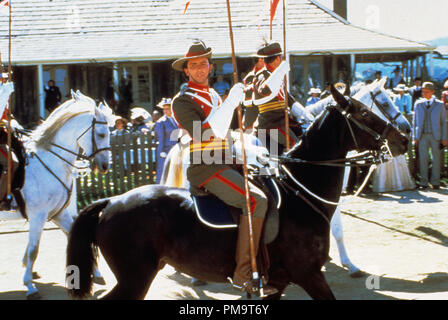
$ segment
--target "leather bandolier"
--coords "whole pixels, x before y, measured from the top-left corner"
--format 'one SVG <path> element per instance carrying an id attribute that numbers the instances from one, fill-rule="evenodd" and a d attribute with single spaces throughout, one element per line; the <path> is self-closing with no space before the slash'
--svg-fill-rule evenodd
<path id="1" fill-rule="evenodd" d="M 266 67 L 264 67 L 256 73 L 252 79 L 252 84 L 248 83 L 247 88 L 253 89 L 252 100 L 254 107 L 249 117 L 245 118 L 251 121 L 246 121 L 245 124 L 248 127 L 252 126 L 256 119 L 258 118 L 258 129 L 266 129 L 269 136 L 269 130 L 277 129 L 280 135 L 285 135 L 286 124 L 285 117 L 284 89 L 280 89 L 278 93 L 272 93 L 269 88 L 263 84 L 269 77 L 271 73 Z M 297 121 L 290 116 L 289 115 L 290 129 L 289 131 L 291 147 L 298 140 L 297 137 L 291 129 L 293 127 L 297 127 Z M 288 94 L 288 109 L 294 104 L 295 100 L 292 96 Z"/>
<path id="2" fill-rule="evenodd" d="M 228 140 L 215 138 L 207 120 L 214 108 L 220 107 L 222 100 L 213 88 L 205 88 L 189 83 L 189 85 L 176 95 L 173 99 L 172 106 L 173 116 L 179 127 L 187 131 L 191 139 L 189 147 L 190 151 L 190 166 L 204 165 L 211 164 L 206 160 L 212 158 L 217 162 L 231 164 L 233 163 L 231 146 Z"/>
<path id="3" fill-rule="evenodd" d="M 257 70 L 255 68 L 249 72 L 243 80 L 243 84 L 245 85 L 245 99 L 243 103 L 245 109 L 244 116 L 243 126 L 245 131 L 246 130 L 253 128 L 254 124 L 257 119 L 259 112 L 258 107 L 253 103 L 255 98 L 254 86 L 254 82 Z"/>

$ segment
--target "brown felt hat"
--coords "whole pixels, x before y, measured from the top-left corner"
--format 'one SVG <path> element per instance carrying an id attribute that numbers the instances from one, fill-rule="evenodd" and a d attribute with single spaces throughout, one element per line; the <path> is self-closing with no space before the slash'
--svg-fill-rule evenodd
<path id="1" fill-rule="evenodd" d="M 261 46 L 257 51 L 256 57 L 266 58 L 282 54 L 283 52 L 280 43 L 276 42 L 272 42 L 270 43 L 266 43 Z"/>
<path id="2" fill-rule="evenodd" d="M 186 53 L 184 57 L 178 59 L 172 63 L 172 66 L 174 70 L 180 71 L 182 72 L 184 68 L 184 63 L 189 60 L 197 58 L 204 57 L 211 58 L 212 54 L 212 49 L 206 46 L 202 41 L 198 40 L 197 39 L 190 47 L 187 53 Z"/>

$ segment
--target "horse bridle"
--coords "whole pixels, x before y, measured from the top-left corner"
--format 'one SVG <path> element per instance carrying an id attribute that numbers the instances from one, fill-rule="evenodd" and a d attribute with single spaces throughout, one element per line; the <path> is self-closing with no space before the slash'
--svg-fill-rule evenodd
<path id="1" fill-rule="evenodd" d="M 363 123 L 358 120 L 349 113 L 348 114 L 347 109 L 344 109 L 338 105 L 331 105 L 326 108 L 333 108 L 340 112 L 346 121 L 356 149 L 359 149 L 359 146 L 351 124 L 352 123 L 358 127 L 358 128 L 372 136 L 383 145 L 387 145 L 387 141 L 386 137 L 390 130 L 395 128 L 392 123 L 386 123 L 385 127 L 382 133 L 380 133 L 368 127 Z M 347 108 L 353 104 L 351 100 L 347 102 L 349 104 Z"/>
<path id="2" fill-rule="evenodd" d="M 94 115 L 91 125 L 76 139 L 77 143 L 91 128 L 92 130 L 92 153 L 88 156 L 84 155 L 81 151 L 77 153 L 70 150 L 66 148 L 52 142 L 51 145 L 61 149 L 84 160 L 90 161 L 97 154 L 104 151 L 111 150 L 111 148 L 109 147 L 102 148 L 98 148 L 95 137 L 95 128 L 96 124 L 105 125 L 109 124 L 105 121 L 98 121 Z M 77 168 L 77 167 L 72 164 L 68 161 L 56 153 L 51 150 L 48 150 L 53 154 L 71 166 Z"/>
<path id="3" fill-rule="evenodd" d="M 370 167 L 370 172 L 365 181 L 366 182 L 372 171 L 372 166 L 382 162 L 380 159 L 383 152 L 390 152 L 387 142 L 386 136 L 391 128 L 394 128 L 391 123 L 387 123 L 382 133 L 380 133 L 370 128 L 347 112 L 347 109 L 352 105 L 352 101 L 349 99 L 347 108 L 343 108 L 338 105 L 328 105 L 326 112 L 331 108 L 333 108 L 339 112 L 344 118 L 347 124 L 356 148 L 359 149 L 356 137 L 353 130 L 352 125 L 356 126 L 367 133 L 372 136 L 378 141 L 382 143 L 381 149 L 381 153 L 373 154 L 370 152 L 353 157 L 341 159 L 318 161 L 311 161 L 281 156 L 278 159 L 284 174 L 291 179 L 294 183 L 296 185 L 317 200 L 327 205 L 334 206 L 340 204 L 320 197 L 301 184 L 282 163 L 298 163 L 314 165 L 331 166 L 345 167 L 348 166 L 353 167 L 362 166 L 366 166 Z M 323 211 L 297 189 L 289 184 L 284 178 L 278 180 L 283 187 L 302 199 L 330 225 L 330 221 Z M 357 164 L 361 161 L 365 162 L 362 164 Z"/>
<path id="4" fill-rule="evenodd" d="M 380 89 L 378 92 L 374 93 L 372 92 L 374 91 L 369 91 L 372 99 L 372 106 L 369 108 L 371 109 L 373 108 L 373 104 L 375 104 L 378 108 L 381 113 L 385 116 L 387 120 L 391 122 L 394 126 L 397 126 L 398 125 L 396 121 L 400 116 L 402 114 L 398 112 L 397 113 L 395 116 L 396 117 L 391 117 L 391 115 L 384 111 L 384 105 L 387 103 L 382 104 L 379 102 L 378 101 L 376 98 L 381 93 Z"/>
<path id="5" fill-rule="evenodd" d="M 51 145 L 61 149 L 82 159 L 90 161 L 97 153 L 104 151 L 111 150 L 111 148 L 109 147 L 98 149 L 97 144 L 95 138 L 95 125 L 98 124 L 105 125 L 109 124 L 105 121 L 97 121 L 94 115 L 91 125 L 76 139 L 77 143 L 91 128 L 92 130 L 92 154 L 89 156 L 85 156 L 80 152 L 76 153 L 66 148 L 56 144 L 52 142 Z M 37 154 L 38 153 L 33 153 L 33 154 L 50 174 L 54 176 L 63 186 L 67 193 L 67 197 L 65 202 L 59 211 L 51 216 L 49 220 L 53 218 L 63 211 L 68 205 L 70 200 L 73 189 L 73 180 L 70 188 L 53 172 Z M 71 166 L 77 169 L 84 169 L 78 167 L 71 163 L 55 152 L 50 149 L 48 151 Z"/>
<path id="6" fill-rule="evenodd" d="M 277 161 L 281 163 L 298 163 L 324 166 L 355 167 L 363 167 L 381 163 L 383 162 L 382 155 L 385 154 L 391 154 L 386 137 L 390 130 L 396 128 L 390 123 L 386 123 L 384 130 L 380 133 L 368 127 L 346 111 L 352 105 L 352 101 L 348 101 L 349 104 L 346 109 L 342 108 L 338 104 L 326 106 L 326 113 L 329 109 L 333 108 L 339 112 L 344 118 L 347 124 L 348 128 L 356 149 L 359 149 L 359 145 L 355 134 L 353 128 L 352 124 L 372 136 L 381 143 L 380 152 L 372 152 L 370 151 L 365 154 L 355 157 L 346 158 L 331 160 L 314 161 L 292 158 L 287 155 L 275 157 L 274 161 Z M 358 163 L 363 162 L 363 165 Z"/>
<path id="7" fill-rule="evenodd" d="M 310 161 L 301 159 L 297 159 L 286 156 L 279 156 L 278 160 L 281 165 L 282 170 L 296 185 L 314 198 L 325 204 L 332 206 L 336 206 L 340 203 L 329 201 L 320 197 L 309 190 L 297 180 L 293 176 L 282 163 L 298 163 L 314 165 L 347 167 L 368 166 L 370 167 L 370 172 L 363 185 L 367 182 L 371 172 L 373 172 L 372 167 L 382 162 L 381 158 L 381 154 L 386 152 L 391 154 L 386 137 L 389 131 L 394 127 L 392 122 L 386 123 L 385 127 L 382 133 L 380 133 L 368 127 L 346 111 L 353 103 L 349 99 L 347 108 L 343 108 L 338 105 L 328 105 L 326 112 L 331 108 L 333 108 L 339 112 L 344 118 L 347 124 L 356 148 L 359 149 L 358 143 L 351 124 L 353 124 L 373 137 L 382 144 L 380 153 L 374 154 L 369 153 L 349 158 L 321 161 Z M 330 225 L 330 221 L 323 211 L 315 205 L 297 189 L 293 187 L 283 179 L 278 180 L 282 186 L 301 198 Z M 356 164 L 360 161 L 364 161 L 364 164 Z"/>

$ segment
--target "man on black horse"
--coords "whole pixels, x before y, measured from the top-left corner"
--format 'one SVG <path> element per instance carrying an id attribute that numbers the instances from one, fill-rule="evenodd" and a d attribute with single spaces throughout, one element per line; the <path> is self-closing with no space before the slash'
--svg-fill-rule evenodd
<path id="1" fill-rule="evenodd" d="M 19 191 L 23 185 L 24 179 L 24 167 L 25 163 L 23 146 L 20 140 L 15 136 L 14 132 L 10 131 L 11 137 L 11 156 L 10 169 L 11 179 L 8 183 L 8 162 L 9 155 L 7 117 L 7 113 L 10 112 L 8 105 L 9 98 L 14 89 L 13 83 L 7 81 L 7 74 L 2 74 L 0 80 L 0 113 L 1 117 L 0 122 L 0 210 L 12 210 L 11 205 L 12 198 L 10 194 L 7 194 L 8 189 L 7 188 L 9 182 L 11 184 L 11 191 L 16 195 L 16 191 Z"/>
<path id="2" fill-rule="evenodd" d="M 241 209 L 243 213 L 240 220 L 236 250 L 236 267 L 233 277 L 233 286 L 243 291 L 252 291 L 249 228 L 249 219 L 247 215 L 244 178 L 234 167 L 228 130 L 235 110 L 244 100 L 244 87 L 240 82 L 233 86 L 224 102 L 209 84 L 209 76 L 213 67 L 210 61 L 212 54 L 212 49 L 205 46 L 204 42 L 198 41 L 191 45 L 185 56 L 175 61 L 172 65 L 174 69 L 185 73 L 189 80 L 187 86 L 180 91 L 174 98 L 172 104 L 172 112 L 179 127 L 185 129 L 191 138 L 190 145 L 190 164 L 187 170 L 187 178 L 191 186 L 205 189 L 227 204 Z M 251 211 L 253 215 L 253 229 L 255 254 L 258 249 L 268 204 L 266 195 L 254 185 L 249 182 L 249 188 Z M 276 289 L 265 285 L 264 290 L 267 295 L 275 293 Z"/>

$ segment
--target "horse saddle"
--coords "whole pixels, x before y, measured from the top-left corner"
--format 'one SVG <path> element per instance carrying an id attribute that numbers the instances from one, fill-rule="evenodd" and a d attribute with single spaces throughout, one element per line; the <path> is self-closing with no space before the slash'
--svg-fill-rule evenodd
<path id="1" fill-rule="evenodd" d="M 214 195 L 206 191 L 190 186 L 190 191 L 198 220 L 205 225 L 211 228 L 222 229 L 228 229 L 237 228 L 239 223 L 239 218 L 241 214 L 241 209 L 228 205 Z M 261 177 L 255 181 L 251 181 L 263 190 L 268 199 L 268 209 L 266 215 L 263 236 L 263 242 L 268 245 L 277 237 L 279 228 L 279 215 L 278 211 L 281 201 L 281 197 L 278 186 L 272 178 Z"/>

